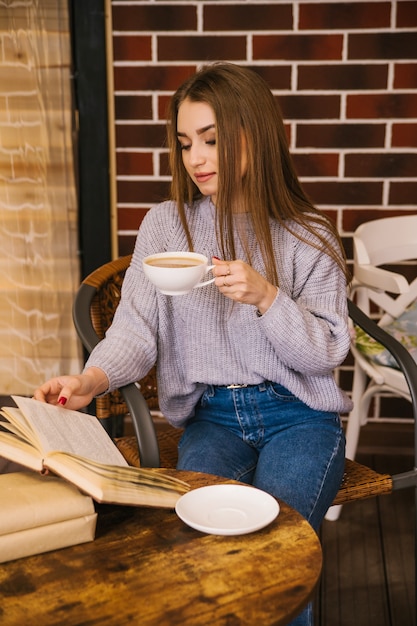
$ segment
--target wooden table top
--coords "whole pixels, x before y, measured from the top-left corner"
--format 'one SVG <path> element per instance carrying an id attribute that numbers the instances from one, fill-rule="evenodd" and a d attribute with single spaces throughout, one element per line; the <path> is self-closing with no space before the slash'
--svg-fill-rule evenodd
<path id="1" fill-rule="evenodd" d="M 319 540 L 307 522 L 296 511 L 280 501 L 280 514 L 268 527 L 251 534 L 236 536 L 217 536 L 200 533 L 184 524 L 172 510 L 147 508 L 100 506 L 95 541 L 52 552 L 0 564 L 0 623 L 4 626 L 74 626 L 78 625 L 117 626 L 131 625 L 146 626 L 262 626 L 287 624 L 305 605 L 312 595 L 321 572 L 322 556 Z M 189 472 L 175 472 L 194 488 L 209 484 L 231 482 L 211 476 Z"/>

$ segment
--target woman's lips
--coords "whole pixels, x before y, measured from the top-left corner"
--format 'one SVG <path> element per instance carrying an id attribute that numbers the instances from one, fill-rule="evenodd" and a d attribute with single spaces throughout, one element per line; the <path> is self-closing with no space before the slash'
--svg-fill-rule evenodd
<path id="1" fill-rule="evenodd" d="M 212 172 L 210 173 L 203 173 L 195 174 L 195 178 L 198 183 L 204 183 L 211 179 L 215 174 Z"/>

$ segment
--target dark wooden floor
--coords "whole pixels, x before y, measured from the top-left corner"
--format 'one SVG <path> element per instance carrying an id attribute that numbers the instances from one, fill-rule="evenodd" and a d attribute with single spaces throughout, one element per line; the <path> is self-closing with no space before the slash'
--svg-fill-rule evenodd
<path id="1" fill-rule="evenodd" d="M 413 489 L 405 489 L 388 495 L 346 505 L 338 521 L 323 523 L 320 533 L 323 549 L 324 564 L 322 577 L 315 604 L 315 626 L 416 626 L 416 615 L 414 585 L 415 577 L 414 554 L 414 530 L 415 508 Z M 413 467 L 413 435 L 410 426 L 379 426 L 369 425 L 363 429 L 357 460 L 373 467 L 379 471 L 391 474 L 409 470 Z"/>

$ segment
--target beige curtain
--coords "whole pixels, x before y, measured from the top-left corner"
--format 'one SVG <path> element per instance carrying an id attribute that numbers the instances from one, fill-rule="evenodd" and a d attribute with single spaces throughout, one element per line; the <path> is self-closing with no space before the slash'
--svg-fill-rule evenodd
<path id="1" fill-rule="evenodd" d="M 78 372 L 82 364 L 80 346 L 73 327 L 71 312 L 74 293 L 79 283 L 79 267 L 77 251 L 77 198 L 75 186 L 72 132 L 73 120 L 70 75 L 70 38 L 67 0 L 0 0 L 0 351 L 0 394 L 31 394 L 34 388 L 52 375 Z"/>

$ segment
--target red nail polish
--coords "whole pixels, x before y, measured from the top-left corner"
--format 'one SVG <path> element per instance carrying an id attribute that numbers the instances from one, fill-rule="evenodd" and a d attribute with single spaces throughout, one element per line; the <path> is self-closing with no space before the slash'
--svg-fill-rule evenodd
<path id="1" fill-rule="evenodd" d="M 213 258 L 220 261 L 221 259 L 218 257 L 213 255 L 213 257 L 211 258 Z"/>
<path id="2" fill-rule="evenodd" d="M 58 399 L 58 403 L 64 406 L 66 404 L 67 400 L 67 398 L 62 396 Z"/>

